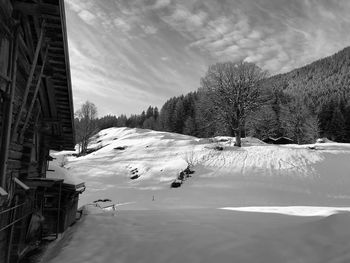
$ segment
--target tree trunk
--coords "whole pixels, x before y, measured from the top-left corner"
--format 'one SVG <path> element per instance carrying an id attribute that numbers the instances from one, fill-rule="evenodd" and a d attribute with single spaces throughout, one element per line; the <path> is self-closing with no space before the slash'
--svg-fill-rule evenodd
<path id="1" fill-rule="evenodd" d="M 235 133 L 235 142 L 234 146 L 241 147 L 241 127 L 238 127 Z"/>
<path id="2" fill-rule="evenodd" d="M 235 142 L 234 146 L 241 147 L 241 140 L 242 128 L 240 116 L 240 112 L 237 108 L 236 119 L 237 117 L 236 123 L 237 121 L 237 128 L 235 130 Z"/>

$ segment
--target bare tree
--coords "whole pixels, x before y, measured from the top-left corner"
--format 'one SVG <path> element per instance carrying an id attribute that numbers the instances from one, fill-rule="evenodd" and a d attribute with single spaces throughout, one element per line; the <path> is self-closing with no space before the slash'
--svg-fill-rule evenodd
<path id="1" fill-rule="evenodd" d="M 242 61 L 238 63 L 230 62 L 219 63 L 210 66 L 204 78 L 201 79 L 201 86 L 203 91 L 207 93 L 219 118 L 226 123 L 232 136 L 236 137 L 235 145 L 241 147 L 241 135 L 247 115 L 261 104 L 260 97 L 260 84 L 262 79 L 266 77 L 266 72 L 262 71 L 259 67 L 252 63 L 244 62 Z"/>
<path id="2" fill-rule="evenodd" d="M 89 140 L 91 137 L 97 130 L 96 120 L 97 116 L 97 109 L 94 103 L 88 101 L 87 100 L 75 114 L 76 116 L 76 124 L 75 122 L 76 130 L 76 139 L 79 144 L 79 152 L 83 154 L 85 154 L 88 146 Z"/>
<path id="3" fill-rule="evenodd" d="M 268 137 L 276 137 L 278 134 L 279 123 L 276 114 L 271 105 L 264 105 L 257 110 L 253 111 L 247 116 L 246 127 L 246 133 L 250 136 L 256 137 L 260 139 L 264 139 Z"/>
<path id="4" fill-rule="evenodd" d="M 310 143 L 314 142 L 319 136 L 320 131 L 319 126 L 319 122 L 318 117 L 310 112 L 305 103 L 305 99 L 300 96 L 292 97 L 288 103 L 282 107 L 281 115 L 281 119 L 282 125 L 288 136 L 290 137 L 299 144 L 306 143 Z"/>

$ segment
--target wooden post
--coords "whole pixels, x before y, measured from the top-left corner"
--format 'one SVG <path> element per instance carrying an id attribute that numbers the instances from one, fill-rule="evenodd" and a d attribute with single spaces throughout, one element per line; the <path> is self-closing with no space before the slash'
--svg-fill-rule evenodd
<path id="1" fill-rule="evenodd" d="M 18 45 L 18 39 L 19 31 L 17 27 L 15 30 L 15 36 L 12 45 L 12 54 L 11 69 L 10 69 L 12 77 L 11 76 L 10 94 L 6 100 L 2 134 L 3 134 L 2 139 L 0 154 L 0 169 L 1 187 L 7 191 L 6 180 L 6 175 L 9 147 L 11 136 L 11 130 L 13 110 L 13 106 L 16 86 L 17 72 Z"/>
<path id="2" fill-rule="evenodd" d="M 58 205 L 57 218 L 56 233 L 56 240 L 58 237 L 59 230 L 60 224 L 60 218 L 61 202 L 62 186 L 63 182 L 59 182 L 59 192 Z"/>
<path id="3" fill-rule="evenodd" d="M 17 137 L 17 130 L 19 123 L 21 119 L 21 116 L 26 104 L 29 91 L 32 81 L 37 63 L 38 58 L 40 51 L 43 38 L 44 34 L 44 27 L 45 23 L 43 20 L 42 24 L 41 31 L 36 48 L 36 49 L 32 64 L 28 78 L 25 89 L 22 102 L 15 122 L 14 125 L 11 140 L 13 141 L 18 138 Z"/>
<path id="4" fill-rule="evenodd" d="M 26 127 L 27 126 L 33 109 L 41 83 L 41 80 L 47 57 L 48 52 L 48 48 L 49 46 L 46 47 L 44 58 L 38 79 L 33 96 L 30 106 L 27 112 L 26 118 L 23 126 L 21 130 L 19 138 L 20 138 L 20 142 L 23 138 Z"/>
<path id="5" fill-rule="evenodd" d="M 9 243 L 8 242 L 7 255 L 7 259 L 6 263 L 10 263 L 11 257 L 11 253 L 13 240 L 14 224 L 12 224 L 10 228 Z M 11 215 L 11 219 L 10 221 L 11 223 L 15 221 L 17 216 L 17 208 L 16 208 L 12 211 Z M 18 196 L 16 195 L 15 199 L 15 203 L 14 207 L 17 207 L 18 205 Z"/>

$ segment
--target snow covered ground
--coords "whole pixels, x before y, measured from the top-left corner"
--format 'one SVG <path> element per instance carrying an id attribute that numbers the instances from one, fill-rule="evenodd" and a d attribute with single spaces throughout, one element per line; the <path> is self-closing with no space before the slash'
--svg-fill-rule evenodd
<path id="1" fill-rule="evenodd" d="M 66 262 L 264 262 L 349 262 L 350 228 L 350 216 L 346 211 L 350 211 L 350 144 L 324 143 L 312 145 L 268 145 L 254 138 L 244 138 L 242 148 L 233 147 L 233 138 L 225 137 L 202 139 L 178 134 L 138 129 L 112 128 L 99 132 L 90 145 L 90 149 L 99 149 L 90 154 L 82 157 L 71 156 L 72 152 L 60 152 L 51 154 L 57 158 L 52 164 L 53 169 L 63 164 L 69 173 L 64 172 L 65 180 L 84 181 L 87 187 L 80 200 L 80 205 L 88 204 L 98 199 L 111 199 L 117 208 L 117 212 L 108 212 L 89 205 L 85 207 L 88 214 L 64 236 L 46 256 L 43 262 L 57 263 Z M 179 188 L 170 188 L 170 184 L 189 163 L 193 165 L 194 174 Z"/>
<path id="2" fill-rule="evenodd" d="M 106 213 L 86 215 L 83 220 L 71 228 L 58 243 L 50 249 L 41 263 L 119 263 L 123 262 L 138 263 L 178 263 L 183 262 L 206 263 L 218 262 L 257 263 L 275 262 L 330 263 L 347 263 L 350 259 L 349 247 L 350 243 L 350 214 L 337 214 L 322 218 L 290 216 L 275 214 L 237 212 L 215 209 L 180 209 L 160 210 L 119 210 L 116 214 Z"/>
<path id="3" fill-rule="evenodd" d="M 310 145 L 268 145 L 254 138 L 243 139 L 243 148 L 233 147 L 233 137 L 219 137 L 211 139 L 202 139 L 173 133 L 159 132 L 149 130 L 122 128 L 110 128 L 99 132 L 92 142 L 90 148 L 100 149 L 90 154 L 79 158 L 68 156 L 68 161 L 65 166 L 74 180 L 86 182 L 86 192 L 81 196 L 80 205 L 93 202 L 94 200 L 108 198 L 117 204 L 130 203 L 125 209 L 184 208 L 239 206 L 309 205 L 320 206 L 347 206 L 350 202 L 350 144 L 328 143 L 316 144 L 316 149 L 309 149 Z M 195 173 L 179 189 L 170 189 L 170 184 L 178 175 L 180 170 L 186 169 L 188 163 L 194 164 Z M 58 158 L 57 163 L 68 152 L 60 152 L 52 155 Z M 129 178 L 136 175 L 140 178 L 133 180 Z M 223 151 L 217 150 L 217 146 L 223 146 Z"/>

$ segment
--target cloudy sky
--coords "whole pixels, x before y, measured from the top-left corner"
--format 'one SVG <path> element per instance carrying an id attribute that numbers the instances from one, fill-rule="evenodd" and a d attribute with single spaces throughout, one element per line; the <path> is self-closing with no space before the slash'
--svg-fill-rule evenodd
<path id="1" fill-rule="evenodd" d="M 139 113 L 150 105 L 161 107 L 169 97 L 185 94 L 198 88 L 200 79 L 205 73 L 209 65 L 219 61 L 236 60 L 245 60 L 254 62 L 271 74 L 282 73 L 332 54 L 350 45 L 350 0 L 345 0 L 65 0 L 73 91 L 76 110 L 86 100 L 94 102 L 98 108 L 99 115 Z"/>

